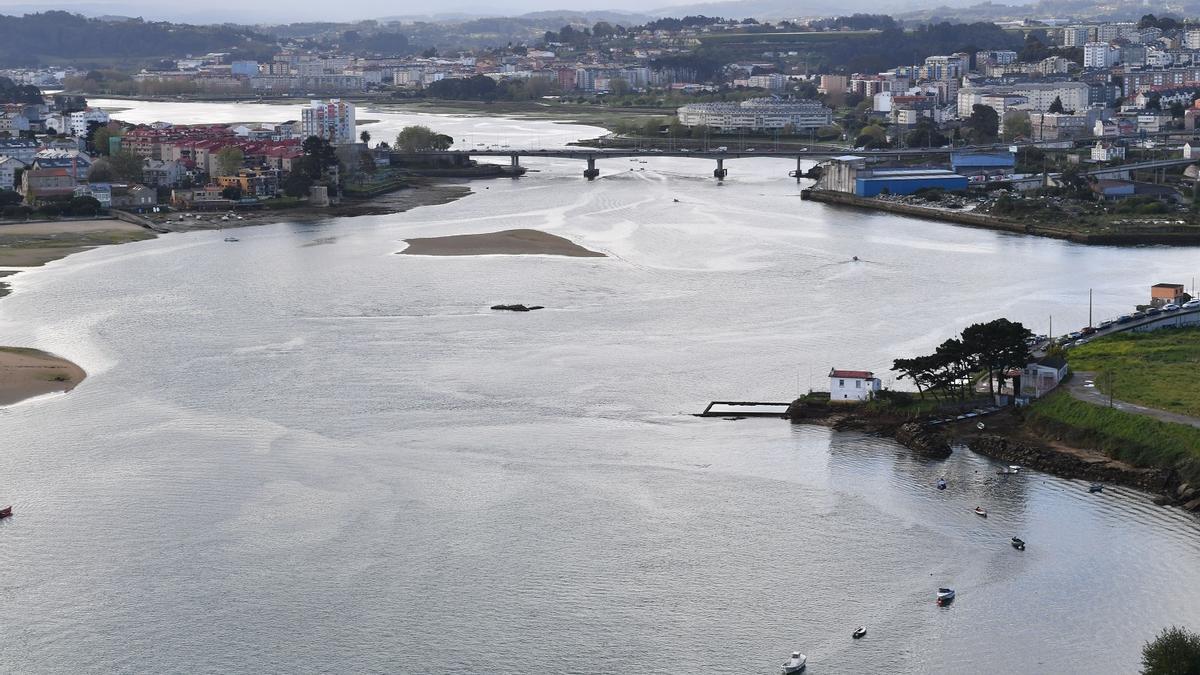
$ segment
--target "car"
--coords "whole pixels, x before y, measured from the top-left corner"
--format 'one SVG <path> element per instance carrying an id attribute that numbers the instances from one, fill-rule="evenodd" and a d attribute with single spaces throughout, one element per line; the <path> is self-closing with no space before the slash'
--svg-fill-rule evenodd
<path id="1" fill-rule="evenodd" d="M 1180 306 L 1174 303 L 1168 303 L 1162 307 L 1162 312 L 1172 312 L 1180 310 Z"/>
<path id="2" fill-rule="evenodd" d="M 691 151 L 690 149 L 685 148 L 678 150 L 683 153 L 690 153 Z"/>
<path id="3" fill-rule="evenodd" d="M 658 148 L 655 148 L 651 149 L 651 152 L 657 153 L 661 153 L 664 151 L 663 150 Z"/>
<path id="4" fill-rule="evenodd" d="M 726 146 L 720 146 L 716 148 L 716 152 L 723 153 L 728 152 L 728 147 Z"/>
<path id="5" fill-rule="evenodd" d="M 1135 317 L 1132 313 L 1120 316 L 1117 320 L 1117 324 L 1125 324 L 1133 321 Z"/>
<path id="6" fill-rule="evenodd" d="M 1072 346 L 1080 346 L 1086 344 L 1090 342 L 1090 339 L 1085 338 L 1083 339 L 1079 339 L 1072 343 Z"/>
<path id="7" fill-rule="evenodd" d="M 1066 336 L 1068 339 L 1073 341 L 1078 339 L 1084 335 L 1080 332 L 1076 331 L 1068 334 Z"/>
<path id="8" fill-rule="evenodd" d="M 1088 326 L 1083 328 L 1079 331 L 1082 336 L 1088 336 L 1094 334 L 1097 330 L 1097 328 L 1090 326 Z"/>
<path id="9" fill-rule="evenodd" d="M 1200 298 L 1194 298 L 1186 302 L 1182 306 L 1183 309 L 1187 309 L 1200 308 Z"/>
<path id="10" fill-rule="evenodd" d="M 1098 330 L 1103 330 L 1115 324 L 1116 320 L 1111 319 L 1103 321 L 1097 326 Z"/>
<path id="11" fill-rule="evenodd" d="M 1163 311 L 1157 307 L 1150 307 L 1145 310 L 1145 316 L 1151 316 L 1159 314 Z"/>
<path id="12" fill-rule="evenodd" d="M 750 147 L 752 148 L 748 148 L 744 151 L 749 152 L 755 152 L 756 150 L 756 148 Z"/>

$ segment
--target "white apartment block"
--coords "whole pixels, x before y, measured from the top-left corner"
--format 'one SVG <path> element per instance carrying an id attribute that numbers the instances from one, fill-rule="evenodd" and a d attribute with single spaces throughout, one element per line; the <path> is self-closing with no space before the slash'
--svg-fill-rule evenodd
<path id="1" fill-rule="evenodd" d="M 1090 42 L 1083 45 L 1084 63 L 1084 68 L 1095 68 L 1099 69 L 1110 68 L 1118 63 L 1120 58 L 1120 50 L 1105 42 Z"/>
<path id="2" fill-rule="evenodd" d="M 690 104 L 680 107 L 677 112 L 680 123 L 689 127 L 702 125 L 727 130 L 743 129 L 754 130 L 770 130 L 781 129 L 790 124 L 797 130 L 810 130 L 831 124 L 832 118 L 831 110 L 818 102 L 809 100 L 790 101 L 764 98 L 756 98 L 737 103 L 708 103 Z"/>
<path id="3" fill-rule="evenodd" d="M 301 121 L 303 137 L 317 136 L 335 145 L 357 143 L 356 131 L 355 108 L 353 104 L 339 99 L 313 100 L 308 107 L 303 108 Z"/>

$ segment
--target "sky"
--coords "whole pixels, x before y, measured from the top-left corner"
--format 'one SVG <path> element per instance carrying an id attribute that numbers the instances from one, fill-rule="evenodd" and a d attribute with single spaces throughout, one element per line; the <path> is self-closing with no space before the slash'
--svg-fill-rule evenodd
<path id="1" fill-rule="evenodd" d="M 489 15 L 512 15 L 541 10 L 571 9 L 578 12 L 583 9 L 641 11 L 672 5 L 691 4 L 696 0 L 597 0 L 582 6 L 579 0 L 422 0 L 341 0 L 335 4 L 324 0 L 292 0 L 284 5 L 227 0 L 210 0 L 204 3 L 184 2 L 180 0 L 54 0 L 48 3 L 32 3 L 27 0 L 0 0 L 0 14 L 18 14 L 59 9 L 92 16 L 108 14 L 138 16 L 149 19 L 212 23 L 229 22 L 236 23 L 269 21 L 275 23 L 318 20 L 329 21 L 343 21 L 390 16 L 426 15 L 459 12 Z"/>

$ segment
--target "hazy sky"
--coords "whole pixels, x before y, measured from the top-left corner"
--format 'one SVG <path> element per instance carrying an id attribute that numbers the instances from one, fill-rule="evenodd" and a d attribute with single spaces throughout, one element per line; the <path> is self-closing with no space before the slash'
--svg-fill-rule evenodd
<path id="1" fill-rule="evenodd" d="M 207 23 L 268 21 L 282 23 L 294 21 L 319 20 L 339 21 L 388 16 L 424 15 L 452 12 L 466 12 L 493 15 L 515 14 L 548 9 L 607 9 L 631 11 L 644 11 L 670 5 L 691 4 L 696 0 L 586 0 L 582 3 L 576 0 L 425 0 L 418 2 L 410 0 L 340 0 L 332 4 L 326 0 L 295 0 L 285 3 L 263 3 L 232 0 L 210 0 L 204 3 L 184 2 L 176 0 L 59 0 L 43 4 L 20 0 L 0 0 L 0 13 L 15 14 L 60 9 L 91 15 L 113 14 L 141 16 L 147 19 L 182 20 Z"/>

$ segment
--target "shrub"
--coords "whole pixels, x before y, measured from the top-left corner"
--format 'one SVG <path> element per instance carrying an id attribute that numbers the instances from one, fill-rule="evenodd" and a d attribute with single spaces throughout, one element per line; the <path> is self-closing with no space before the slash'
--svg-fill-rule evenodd
<path id="1" fill-rule="evenodd" d="M 1142 651 L 1142 675 L 1200 675 L 1200 636 L 1183 628 L 1173 626 L 1162 631 L 1153 641 L 1147 642 Z"/>

